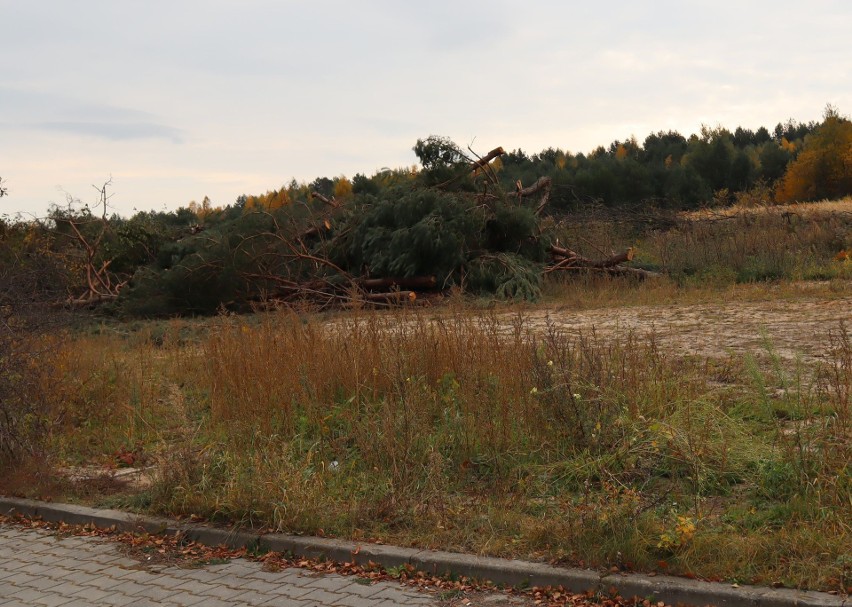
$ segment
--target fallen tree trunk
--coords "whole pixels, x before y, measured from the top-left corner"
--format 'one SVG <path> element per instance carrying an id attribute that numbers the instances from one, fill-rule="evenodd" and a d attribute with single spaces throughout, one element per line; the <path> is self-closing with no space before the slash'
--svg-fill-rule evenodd
<path id="1" fill-rule="evenodd" d="M 376 289 L 388 289 L 397 288 L 410 290 L 413 289 L 431 289 L 436 287 L 437 283 L 437 278 L 433 275 L 431 276 L 424 276 L 393 278 L 373 278 L 363 279 L 358 282 L 359 286 L 369 290 Z"/>
<path id="2" fill-rule="evenodd" d="M 569 249 L 550 244 L 547 250 L 552 256 L 555 263 L 544 270 L 545 274 L 557 271 L 569 271 L 604 272 L 613 276 L 636 276 L 643 279 L 661 277 L 660 273 L 644 269 L 627 267 L 619 265 L 633 260 L 635 251 L 632 247 L 623 252 L 601 260 L 593 260 L 580 255 Z"/>
<path id="3" fill-rule="evenodd" d="M 395 305 L 406 303 L 414 302 L 417 297 L 415 291 L 390 291 L 392 292 L 376 293 L 367 293 L 363 295 L 365 300 L 374 303 L 379 303 Z"/>
<path id="4" fill-rule="evenodd" d="M 584 257 L 569 249 L 551 245 L 548 250 L 557 262 L 556 266 L 569 266 L 574 265 L 579 267 L 602 268 L 609 268 L 617 266 L 622 263 L 632 261 L 635 252 L 632 247 L 621 253 L 602 260 L 597 261 Z"/>

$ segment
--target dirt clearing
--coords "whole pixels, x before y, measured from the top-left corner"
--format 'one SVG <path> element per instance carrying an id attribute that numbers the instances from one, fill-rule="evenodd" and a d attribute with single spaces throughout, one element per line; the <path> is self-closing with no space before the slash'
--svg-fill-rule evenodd
<path id="1" fill-rule="evenodd" d="M 782 358 L 789 361 L 799 358 L 807 363 L 826 358 L 829 331 L 839 331 L 841 323 L 852 320 L 852 297 L 829 299 L 810 299 L 691 304 L 674 304 L 573 311 L 559 306 L 549 309 L 533 309 L 525 313 L 532 326 L 544 327 L 549 322 L 570 333 L 594 331 L 601 336 L 614 336 L 632 330 L 640 334 L 654 333 L 659 343 L 680 353 L 711 357 L 723 357 L 732 354 L 756 353 L 768 345 Z"/>

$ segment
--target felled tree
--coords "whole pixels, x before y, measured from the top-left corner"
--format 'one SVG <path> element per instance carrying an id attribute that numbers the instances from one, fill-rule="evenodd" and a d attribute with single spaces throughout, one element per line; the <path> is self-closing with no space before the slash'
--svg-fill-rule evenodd
<path id="1" fill-rule="evenodd" d="M 151 316 L 180 313 L 212 313 L 224 305 L 238 309 L 248 308 L 251 304 L 269 297 L 282 298 L 301 295 L 311 288 L 311 283 L 323 279 L 324 264 L 312 262 L 312 247 L 332 226 L 326 220 L 318 220 L 305 205 L 289 205 L 269 211 L 259 210 L 232 213 L 220 222 L 201 232 L 184 235 L 181 239 L 162 248 L 156 266 L 150 266 L 137 273 L 120 302 L 122 311 L 132 315 Z"/>
<path id="2" fill-rule="evenodd" d="M 485 217 L 471 199 L 432 189 L 395 189 L 386 192 L 381 198 L 370 196 L 361 198 L 356 204 L 358 211 L 350 215 L 343 234 L 336 237 L 331 245 L 332 260 L 356 274 L 372 276 L 410 277 L 427 274 L 437 276 L 441 285 L 466 262 L 471 251 L 477 247 L 485 224 Z"/>
<path id="3" fill-rule="evenodd" d="M 382 172 L 390 186 L 357 175 L 351 184 L 329 193 L 326 182 L 312 184 L 323 187 L 278 208 L 238 206 L 235 216 L 226 212 L 204 230 L 161 249 L 158 269 L 148 268 L 133 279 L 130 290 L 122 297 L 125 310 L 147 315 L 185 311 L 209 313 L 223 306 L 240 310 L 250 306 L 308 301 L 316 305 L 338 305 L 353 298 L 386 306 L 416 300 L 416 291 L 462 286 L 466 291 L 506 298 L 535 299 L 540 295 L 542 276 L 554 262 L 560 271 L 585 266 L 616 273 L 618 261 L 606 266 L 568 252 L 569 262 L 549 251 L 550 238 L 542 232 L 541 217 L 549 202 L 553 181 L 550 176 L 539 176 L 525 185 L 518 180 L 509 191 L 504 190 L 491 163 L 506 153 L 499 147 L 482 156 L 464 152 L 447 138 L 431 137 L 414 145 L 423 169 Z"/>
<path id="4" fill-rule="evenodd" d="M 379 196 L 360 196 L 356 202 L 356 210 L 330 243 L 334 261 L 356 275 L 400 278 L 435 276 L 435 284 L 445 287 L 460 285 L 471 292 L 495 294 L 499 297 L 535 299 L 539 296 L 545 250 L 538 236 L 538 215 L 549 194 L 550 181 L 547 177 L 526 188 L 519 186 L 509 196 L 501 190 L 489 163 L 505 153 L 500 147 L 481 157 L 469 156 L 447 138 L 431 137 L 417 142 L 414 149 L 423 166 L 415 185 L 386 190 Z M 540 203 L 535 208 L 525 205 L 525 197 L 540 195 Z"/>

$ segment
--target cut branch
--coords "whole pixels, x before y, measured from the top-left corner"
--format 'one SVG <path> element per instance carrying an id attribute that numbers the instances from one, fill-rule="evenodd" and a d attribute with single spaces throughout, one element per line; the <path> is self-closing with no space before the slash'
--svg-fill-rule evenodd
<path id="1" fill-rule="evenodd" d="M 505 150 L 501 147 L 497 147 L 491 151 L 483 157 L 473 162 L 471 166 L 471 170 L 474 171 L 485 167 L 490 164 L 491 161 L 505 154 Z"/>
<path id="2" fill-rule="evenodd" d="M 332 197 L 331 199 L 316 191 L 312 191 L 311 194 L 312 197 L 316 198 L 322 202 L 331 206 L 334 208 L 340 208 L 340 203 Z"/>
<path id="3" fill-rule="evenodd" d="M 67 303 L 71 305 L 90 305 L 97 302 L 116 298 L 121 288 L 126 284 L 127 280 L 119 282 L 116 276 L 115 284 L 109 269 L 112 259 L 102 260 L 99 268 L 96 264 L 96 259 L 101 251 L 101 244 L 108 230 L 109 224 L 107 217 L 107 204 L 110 197 L 107 193 L 107 187 L 112 184 L 110 179 L 100 187 L 94 186 L 98 191 L 100 196 L 99 205 L 103 206 L 102 217 L 91 220 L 91 215 L 87 213 L 84 220 L 76 218 L 72 206 L 73 200 L 69 195 L 69 203 L 68 216 L 58 221 L 67 223 L 73 233 L 72 239 L 77 242 L 85 256 L 85 275 L 87 291 L 77 298 L 71 297 Z M 99 224 L 94 237 L 87 238 L 81 227 L 90 223 Z"/>
<path id="4" fill-rule="evenodd" d="M 550 244 L 547 250 L 553 257 L 555 263 L 545 269 L 545 274 L 557 271 L 570 271 L 603 272 L 613 276 L 636 276 L 643 279 L 660 277 L 661 273 L 638 268 L 625 267 L 619 264 L 631 261 L 634 257 L 635 251 L 632 247 L 619 254 L 615 254 L 602 260 L 593 260 L 580 255 L 569 249 Z"/>
<path id="5" fill-rule="evenodd" d="M 494 170 L 490 165 L 491 161 L 506 153 L 502 147 L 498 147 L 489 152 L 486 156 L 482 157 L 477 156 L 477 160 L 471 164 L 471 170 L 475 175 L 480 168 L 491 182 L 496 186 L 500 183 Z M 469 147 L 470 152 L 476 154 Z M 486 192 L 487 190 L 487 182 L 486 184 Z"/>
<path id="6" fill-rule="evenodd" d="M 535 210 L 535 214 L 538 216 L 548 203 L 552 185 L 552 178 L 545 176 L 539 178 L 533 185 L 523 188 L 520 181 L 516 181 L 516 194 L 519 201 L 524 197 L 533 195 L 537 193 L 542 192 L 541 198 Z"/>

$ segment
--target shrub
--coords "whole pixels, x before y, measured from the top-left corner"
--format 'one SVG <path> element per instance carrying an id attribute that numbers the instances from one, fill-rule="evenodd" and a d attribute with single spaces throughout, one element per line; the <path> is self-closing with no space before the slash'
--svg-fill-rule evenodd
<path id="1" fill-rule="evenodd" d="M 30 226 L 0 224 L 0 459 L 15 460 L 40 454 L 43 442 L 54 421 L 55 401 L 52 384 L 57 378 L 51 367 L 56 363 L 56 338 L 47 337 L 46 332 L 56 330 L 63 320 L 63 315 L 50 308 L 50 303 L 63 293 L 65 273 L 50 252 L 46 244 Z"/>

